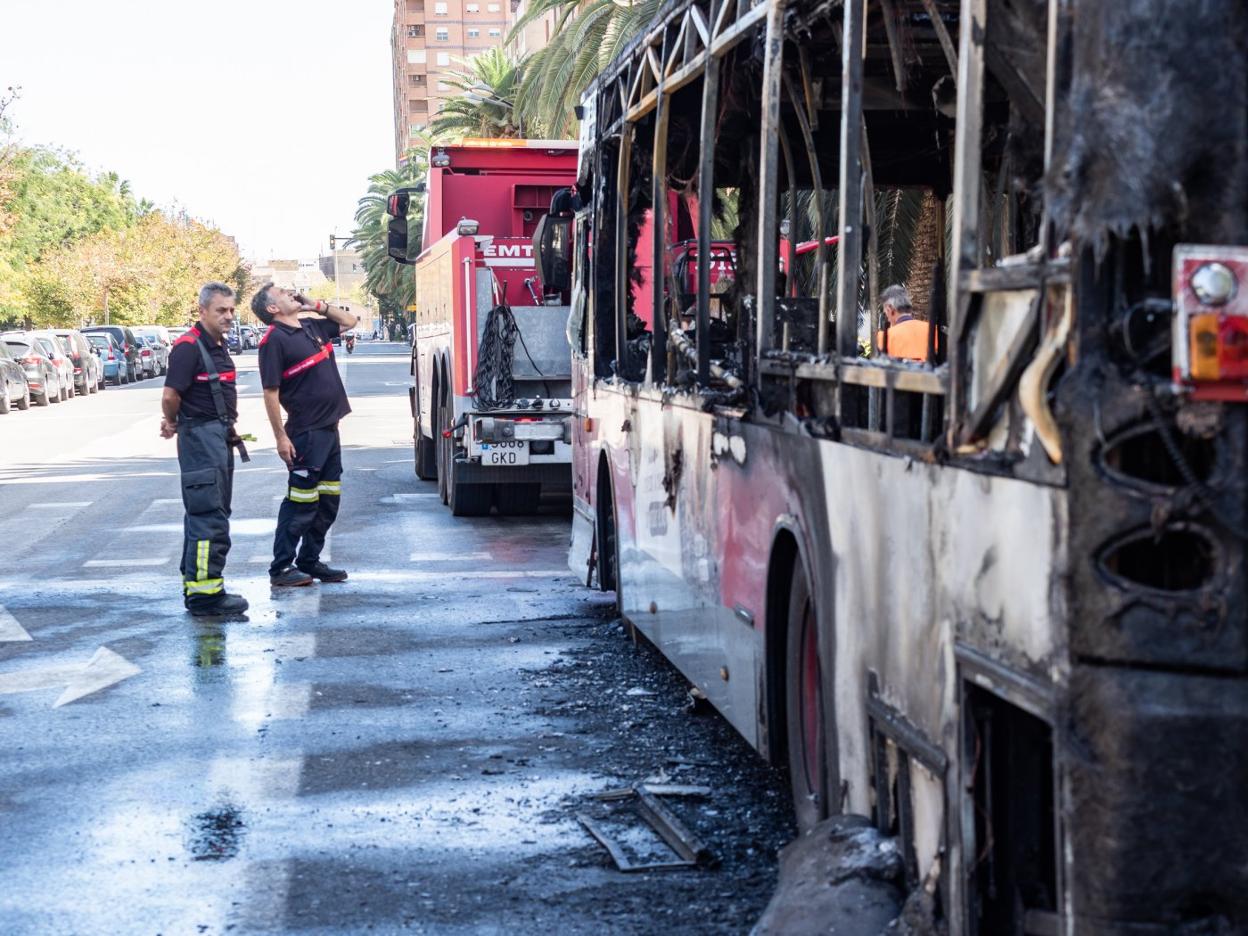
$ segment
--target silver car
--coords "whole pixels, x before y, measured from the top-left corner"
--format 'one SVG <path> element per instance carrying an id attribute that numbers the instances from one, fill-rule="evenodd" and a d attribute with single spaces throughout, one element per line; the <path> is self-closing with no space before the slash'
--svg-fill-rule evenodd
<path id="1" fill-rule="evenodd" d="M 140 339 L 153 339 L 148 344 L 152 349 L 151 357 L 155 367 L 155 375 L 166 375 L 168 367 L 168 360 L 173 340 L 168 328 L 157 325 L 137 326 L 132 328 L 133 333 Z"/>
<path id="2" fill-rule="evenodd" d="M 69 352 L 74 368 L 74 380 L 77 393 L 85 395 L 97 392 L 104 387 L 103 366 L 97 353 L 82 333 L 71 329 L 54 329 L 53 333 L 59 337 Z"/>
<path id="3" fill-rule="evenodd" d="M 4 335 L 3 340 L 8 350 L 15 359 L 22 364 L 26 374 L 31 397 L 37 406 L 45 406 L 62 400 L 64 391 L 61 385 L 58 369 L 42 350 L 38 342 L 34 337 L 19 332 Z"/>
<path id="4" fill-rule="evenodd" d="M 70 351 L 64 342 L 51 330 L 36 330 L 28 333 L 39 346 L 42 351 L 57 367 L 61 390 L 61 400 L 72 399 L 76 396 L 76 387 L 74 375 L 74 366 Z"/>

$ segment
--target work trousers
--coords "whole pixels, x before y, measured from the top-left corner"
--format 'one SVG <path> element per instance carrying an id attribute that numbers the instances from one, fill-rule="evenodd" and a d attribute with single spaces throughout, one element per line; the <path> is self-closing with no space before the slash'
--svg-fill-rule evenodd
<path id="1" fill-rule="evenodd" d="M 269 573 L 274 575 L 293 564 L 305 569 L 319 561 L 327 534 L 338 513 L 340 501 L 342 465 L 338 426 L 314 429 L 291 436 L 296 455 L 289 473 L 287 495 L 280 505 L 274 544 L 274 559 Z"/>
<path id="2" fill-rule="evenodd" d="M 232 496 L 233 452 L 227 442 L 229 428 L 217 419 L 195 423 L 180 423 L 178 427 L 178 452 L 184 508 L 184 544 L 181 566 L 185 597 L 218 595 L 224 591 L 223 571 L 230 546 L 229 523 Z"/>

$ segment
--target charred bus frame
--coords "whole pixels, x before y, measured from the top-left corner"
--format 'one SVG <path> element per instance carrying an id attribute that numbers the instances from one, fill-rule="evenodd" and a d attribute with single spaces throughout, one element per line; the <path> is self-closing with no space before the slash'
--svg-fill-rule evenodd
<path id="1" fill-rule="evenodd" d="M 602 585 L 619 591 L 621 610 L 682 668 L 761 752 L 789 767 L 805 825 L 839 811 L 867 813 L 902 840 L 908 884 L 938 892 L 938 911 L 954 933 L 1170 932 L 1175 926 L 1248 926 L 1248 882 L 1235 845 L 1248 835 L 1241 785 L 1248 763 L 1243 533 L 1248 507 L 1242 406 L 1204 402 L 1171 375 L 1172 248 L 1196 241 L 1209 258 L 1248 273 L 1219 245 L 1248 242 L 1245 202 L 1203 216 L 1180 211 L 1201 193 L 1195 179 L 1220 133 L 1183 143 L 1190 199 L 1109 209 L 1118 184 L 1106 167 L 1115 158 L 1145 174 L 1158 160 L 1146 151 L 1103 152 L 1087 146 L 1106 117 L 1093 98 L 1098 55 L 1131 70 L 1151 54 L 1130 47 L 1176 11 L 1166 0 L 678 0 L 608 69 L 584 96 L 572 301 L 576 401 L 573 568 L 596 570 Z M 936 230 L 920 300 L 931 326 L 926 360 L 899 362 L 881 355 L 875 326 L 880 271 L 902 268 L 884 255 L 902 242 L 896 215 L 922 190 L 916 223 Z M 1244 12 L 1201 8 L 1222 50 L 1236 57 L 1228 92 L 1232 136 L 1246 124 L 1243 79 Z M 711 295 L 715 229 L 735 197 L 737 281 L 724 295 Z M 676 241 L 697 238 L 696 294 L 682 297 L 663 259 Z M 1181 79 L 1196 67 L 1177 53 L 1150 64 Z M 1243 145 L 1226 173 L 1233 192 L 1246 179 Z M 805 234 L 818 246 L 800 265 L 791 246 Z"/>

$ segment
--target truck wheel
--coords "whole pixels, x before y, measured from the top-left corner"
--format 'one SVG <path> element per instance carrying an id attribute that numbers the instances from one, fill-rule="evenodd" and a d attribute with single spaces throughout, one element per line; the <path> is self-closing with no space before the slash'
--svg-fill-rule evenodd
<path id="1" fill-rule="evenodd" d="M 538 481 L 532 483 L 494 484 L 494 501 L 499 513 L 508 516 L 532 515 L 538 512 L 540 504 L 541 485 Z"/>
<path id="2" fill-rule="evenodd" d="M 489 515 L 493 500 L 493 485 L 480 483 L 466 483 L 456 478 L 456 465 L 452 463 L 449 482 L 449 504 L 453 516 L 460 517 Z"/>
<path id="3" fill-rule="evenodd" d="M 437 480 L 437 448 L 435 438 L 426 438 L 423 433 L 420 416 L 419 384 L 411 389 L 410 401 L 413 418 L 414 444 L 414 470 L 418 479 L 428 481 Z M 436 408 L 432 414 L 436 417 Z"/>
<path id="4" fill-rule="evenodd" d="M 450 421 L 443 406 L 439 405 L 435 407 L 436 418 L 434 422 L 435 428 L 436 461 L 438 490 L 442 503 L 449 504 L 450 500 L 449 479 L 453 454 L 454 439 L 444 435 L 444 430 L 449 427 Z"/>
<path id="5" fill-rule="evenodd" d="M 808 830 L 827 815 L 826 746 L 820 661 L 818 654 L 818 632 L 816 608 L 800 558 L 794 568 L 790 592 L 786 638 L 786 710 L 788 758 L 792 792 L 799 831 Z"/>
<path id="6" fill-rule="evenodd" d="M 437 469 L 436 448 L 433 440 L 424 437 L 421 433 L 419 425 L 417 424 L 414 451 L 415 473 L 419 480 L 429 481 L 436 480 L 438 476 Z"/>

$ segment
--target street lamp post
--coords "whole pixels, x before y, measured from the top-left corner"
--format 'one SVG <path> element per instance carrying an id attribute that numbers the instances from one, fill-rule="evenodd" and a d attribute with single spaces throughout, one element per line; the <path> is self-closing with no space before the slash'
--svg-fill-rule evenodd
<path id="1" fill-rule="evenodd" d="M 339 257 L 337 247 L 337 236 L 331 233 L 329 240 L 334 263 L 335 301 L 335 305 L 341 305 L 341 294 L 339 276 Z"/>

